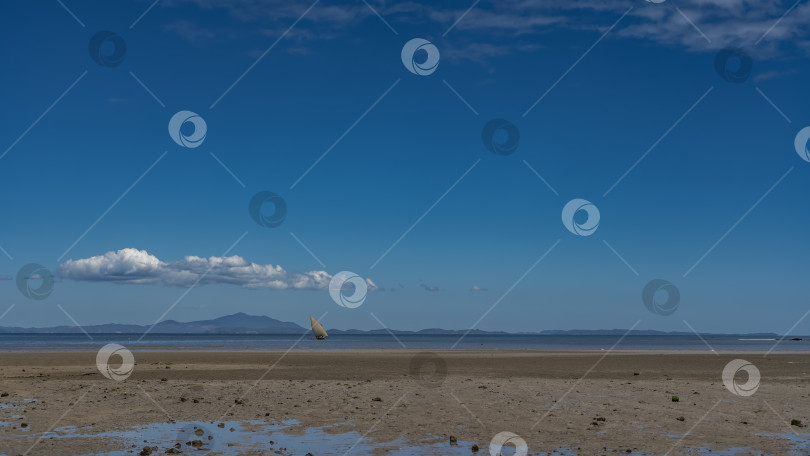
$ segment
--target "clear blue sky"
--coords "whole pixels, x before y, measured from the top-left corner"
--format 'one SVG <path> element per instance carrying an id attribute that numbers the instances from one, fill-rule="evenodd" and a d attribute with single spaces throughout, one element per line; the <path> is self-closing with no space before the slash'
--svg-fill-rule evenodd
<path id="1" fill-rule="evenodd" d="M 375 329 L 382 323 L 398 329 L 469 328 L 496 303 L 477 328 L 516 331 L 580 328 L 641 328 L 687 330 L 684 319 L 699 331 L 787 331 L 808 309 L 810 165 L 794 151 L 794 135 L 810 123 L 808 5 L 785 1 L 567 1 L 482 1 L 466 12 L 473 2 L 318 2 L 301 18 L 312 2 L 179 0 L 152 2 L 62 2 L 4 1 L 0 18 L 0 101 L 0 187 L 3 191 L 0 236 L 0 313 L 14 305 L 0 325 L 45 326 L 71 323 L 60 306 L 83 325 L 110 322 L 151 324 L 183 296 L 166 317 L 182 321 L 211 318 L 239 311 L 308 324 L 308 315 L 326 315 L 325 327 Z M 257 265 L 283 268 L 286 283 L 269 283 L 228 270 L 206 277 L 189 294 L 186 256 L 207 258 L 233 255 Z M 322 279 L 349 270 L 377 285 L 358 309 L 341 308 L 332 301 Z M 27 263 L 39 263 L 59 275 L 51 295 L 40 301 L 24 298 L 13 279 Z M 602 215 L 598 229 L 588 237 L 571 234 L 560 220 L 564 204 L 577 197 L 592 202 Z M 665 279 L 680 289 L 680 307 L 670 316 L 653 315 L 641 302 L 642 287 L 652 279 Z M 208 133 L 199 148 L 182 148 L 168 135 L 169 118 L 185 109 L 203 117 Z M 401 49 L 412 37 L 428 40 L 440 51 L 440 64 L 431 75 L 414 75 L 402 64 Z M 288 205 L 286 219 L 276 228 L 261 227 L 247 213 L 251 197 L 262 190 L 280 195 Z M 521 133 L 518 148 L 510 155 L 492 154 L 481 141 L 484 124 L 497 117 L 513 123 Z M 744 83 L 726 82 L 714 68 L 719 49 L 736 45 L 750 55 L 754 66 Z M 114 31 L 127 45 L 118 66 L 101 66 L 91 56 L 87 45 L 98 31 Z M 162 261 L 140 282 L 128 258 L 111 252 L 137 248 L 146 259 Z M 793 331 L 810 334 L 810 319 Z M 327 149 L 322 161 L 290 188 Z M 619 178 L 649 150 L 645 157 L 614 187 Z M 99 53 L 108 56 L 114 44 L 107 42 Z M 298 279 L 308 281 L 300 290 L 289 285 Z M 64 96 L 26 132 L 63 92 Z M 103 215 L 142 174 L 137 184 Z M 553 246 L 547 256 L 519 280 Z"/>

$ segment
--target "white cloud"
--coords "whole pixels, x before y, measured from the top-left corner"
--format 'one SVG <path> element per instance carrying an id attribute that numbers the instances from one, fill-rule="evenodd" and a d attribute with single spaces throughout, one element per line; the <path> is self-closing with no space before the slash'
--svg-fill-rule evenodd
<path id="1" fill-rule="evenodd" d="M 729 46 L 737 46 L 758 57 L 771 57 L 798 46 L 800 39 L 807 36 L 805 24 L 810 17 L 810 4 L 801 4 L 785 15 L 794 3 L 794 0 L 681 0 L 676 6 L 672 1 L 659 4 L 619 0 L 607 2 L 602 0 L 504 0 L 487 7 L 475 7 L 455 27 L 456 33 L 473 32 L 469 38 L 482 37 L 485 43 L 492 43 L 493 39 L 509 37 L 508 41 L 500 41 L 498 53 L 505 54 L 508 50 L 533 52 L 533 48 L 520 49 L 517 45 L 524 42 L 526 38 L 536 40 L 537 36 L 560 30 L 604 32 L 625 12 L 629 11 L 627 17 L 617 23 L 611 35 L 679 47 L 692 51 L 712 51 Z M 452 23 L 464 10 L 440 10 L 436 6 L 429 18 L 443 24 Z M 470 51 L 475 52 L 475 46 L 468 46 Z"/>
<path id="2" fill-rule="evenodd" d="M 471 291 L 478 292 L 483 291 L 487 291 L 487 289 L 483 287 L 477 285 L 473 285 L 475 286 L 472 286 Z"/>
<path id="3" fill-rule="evenodd" d="M 678 8 L 658 8 L 654 5 L 636 9 L 632 14 L 638 20 L 619 29 L 618 34 L 622 36 L 659 42 L 663 44 L 681 46 L 694 51 L 714 50 L 728 46 L 740 46 L 751 54 L 761 57 L 769 57 L 780 53 L 780 47 L 795 45 L 798 39 L 806 35 L 804 24 L 810 16 L 810 5 L 801 5 L 779 20 L 788 10 L 793 2 L 784 2 L 777 0 L 693 0 L 680 3 Z"/>
<path id="4" fill-rule="evenodd" d="M 798 73 L 798 71 L 794 69 L 790 70 L 778 71 L 768 71 L 757 74 L 754 78 L 754 82 L 759 82 L 776 79 L 782 78 L 793 75 Z"/>
<path id="5" fill-rule="evenodd" d="M 804 25 L 810 17 L 810 4 L 800 4 L 779 20 L 793 4 L 795 0 L 684 0 L 659 4 L 629 0 L 505 0 L 478 5 L 468 11 L 468 5 L 445 6 L 442 2 L 369 0 L 374 10 L 396 28 L 414 27 L 439 32 L 453 26 L 453 40 L 442 42 L 442 57 L 483 62 L 495 57 L 516 53 L 532 53 L 537 49 L 540 37 L 556 31 L 591 31 L 594 38 L 605 31 L 625 12 L 630 11 L 611 33 L 611 37 L 640 40 L 702 52 L 710 52 L 728 46 L 737 46 L 758 57 L 772 57 L 794 48 L 802 55 L 807 53 L 802 39 L 808 35 Z M 258 33 L 277 38 L 309 5 L 281 0 L 178 0 L 165 6 L 193 4 L 203 10 L 223 10 L 239 24 L 214 30 L 184 19 L 168 25 L 166 30 L 192 42 L 230 39 Z M 306 52 L 303 42 L 339 39 L 364 21 L 379 21 L 374 12 L 360 1 L 316 5 L 285 38 L 293 43 L 284 48 L 292 52 Z M 240 27 L 244 23 L 257 23 L 259 27 Z"/>
<path id="6" fill-rule="evenodd" d="M 165 263 L 147 251 L 130 248 L 125 248 L 118 251 L 83 259 L 70 260 L 59 265 L 58 275 L 63 278 L 80 281 L 110 282 L 125 284 L 143 284 L 182 287 L 190 287 L 199 281 L 199 285 L 212 284 L 231 284 L 250 289 L 266 288 L 276 290 L 294 289 L 299 290 L 318 290 L 327 289 L 332 276 L 324 271 L 312 271 L 301 273 L 288 272 L 278 265 L 264 265 L 250 262 L 239 256 L 201 258 L 196 256 L 187 256 L 179 261 Z M 370 279 L 366 279 L 370 290 L 378 289 L 377 285 Z"/>

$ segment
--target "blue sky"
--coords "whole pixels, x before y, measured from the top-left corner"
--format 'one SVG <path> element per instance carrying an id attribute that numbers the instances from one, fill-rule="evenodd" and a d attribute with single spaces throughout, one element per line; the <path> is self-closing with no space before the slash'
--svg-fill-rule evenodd
<path id="1" fill-rule="evenodd" d="M 316 2 L 180 0 L 153 2 L 5 2 L 0 20 L 2 71 L 0 89 L 0 187 L 4 192 L 0 238 L 0 313 L 12 307 L 0 325 L 45 326 L 61 324 L 114 322 L 150 324 L 163 315 L 181 321 L 210 318 L 239 311 L 307 324 L 307 317 L 325 314 L 325 327 L 374 329 L 382 323 L 401 330 L 434 327 L 522 331 L 580 328 L 648 328 L 707 331 L 787 331 L 807 310 L 809 164 L 794 151 L 794 136 L 810 122 L 807 111 L 810 40 L 803 28 L 810 6 L 789 1 L 578 1 L 443 2 Z M 337 306 L 326 288 L 331 276 L 349 270 L 371 281 L 364 305 L 353 309 Z M 14 276 L 28 263 L 41 264 L 58 276 L 52 293 L 44 300 L 28 300 L 18 289 Z M 402 64 L 401 49 L 413 37 L 428 40 L 440 51 L 440 63 L 431 75 L 414 75 Z M 200 147 L 184 148 L 169 137 L 169 118 L 183 109 L 202 116 L 208 131 Z M 567 202 L 580 197 L 598 207 L 601 223 L 590 237 L 567 231 L 560 214 Z M 669 316 L 652 314 L 641 301 L 642 288 L 653 279 L 666 279 L 681 291 L 677 311 Z M 275 229 L 258 225 L 248 214 L 249 201 L 260 191 L 272 191 L 287 202 L 287 218 Z M 495 118 L 508 120 L 521 132 L 518 148 L 510 155 L 492 154 L 481 141 L 483 125 Z M 724 80 L 714 68 L 717 52 L 732 45 L 750 56 L 754 68 L 741 84 Z M 102 66 L 92 59 L 87 45 L 98 31 L 114 31 L 126 44 L 126 53 L 118 66 Z M 810 321 L 803 321 L 793 331 L 810 334 Z M 236 254 L 245 262 L 216 260 Z"/>

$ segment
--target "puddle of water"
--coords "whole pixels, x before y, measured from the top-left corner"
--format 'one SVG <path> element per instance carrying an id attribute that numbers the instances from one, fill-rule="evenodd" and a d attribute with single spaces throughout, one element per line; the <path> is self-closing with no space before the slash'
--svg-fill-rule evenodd
<path id="1" fill-rule="evenodd" d="M 786 433 L 784 434 L 758 434 L 758 436 L 783 438 L 790 442 L 793 447 L 787 454 L 794 455 L 806 455 L 810 454 L 810 433 L 795 434 L 793 433 Z"/>
<path id="2" fill-rule="evenodd" d="M 0 403 L 0 410 L 9 409 L 18 409 L 23 408 L 23 405 L 20 405 L 12 403 Z M 26 398 L 22 400 L 27 404 L 28 403 L 32 403 L 37 401 L 37 399 Z"/>
<path id="3" fill-rule="evenodd" d="M 185 453 L 201 450 L 207 455 L 235 455 L 259 449 L 271 454 L 275 450 L 281 450 L 281 455 L 326 454 L 343 454 L 349 451 L 354 455 L 372 455 L 374 451 L 384 447 L 391 450 L 385 454 L 394 456 L 431 455 L 469 455 L 472 442 L 459 441 L 457 446 L 451 446 L 443 437 L 440 443 L 405 444 L 401 439 L 390 442 L 375 442 L 354 431 L 339 434 L 329 433 L 328 427 L 308 429 L 302 432 L 289 429 L 299 423 L 289 421 L 281 424 L 269 424 L 264 421 L 226 421 L 220 423 L 198 422 L 155 423 L 112 432 L 92 433 L 86 428 L 67 427 L 57 428 L 45 437 L 60 439 L 87 438 L 102 439 L 107 442 L 114 442 L 122 449 L 95 454 L 105 456 L 131 456 L 133 447 L 140 449 L 146 446 L 155 446 L 159 448 L 154 454 L 163 454 L 166 449 L 180 445 L 179 449 Z"/>
<path id="4" fill-rule="evenodd" d="M 276 454 L 284 456 L 310 453 L 320 455 L 342 455 L 349 452 L 353 455 L 375 455 L 384 448 L 386 456 L 470 456 L 473 442 L 459 441 L 457 445 L 450 446 L 446 438 L 435 436 L 414 444 L 407 444 L 401 438 L 387 443 L 362 438 L 360 433 L 353 431 L 342 433 L 330 432 L 331 426 L 302 430 L 294 419 L 280 424 L 270 424 L 264 421 L 254 420 L 249 421 L 223 421 L 223 427 L 219 427 L 219 423 L 196 422 L 157 423 L 104 433 L 88 433 L 89 429 L 72 426 L 61 427 L 46 435 L 47 438 L 65 439 L 78 438 L 92 438 L 103 439 L 107 442 L 117 442 L 121 449 L 102 453 L 92 453 L 99 456 L 133 456 L 133 446 L 139 451 L 145 446 L 155 446 L 159 449 L 152 454 L 163 454 L 166 449 L 180 444 L 179 450 L 185 453 L 211 455 L 237 455 L 259 449 L 269 454 Z M 531 453 L 540 456 L 578 456 L 571 448 L 561 448 L 551 452 Z M 479 455 L 489 455 L 488 442 L 479 443 Z M 507 446 L 502 449 L 502 456 L 514 456 L 514 448 Z M 639 453 L 630 456 L 644 456 Z"/>
<path id="5" fill-rule="evenodd" d="M 4 421 L 0 421 L 0 428 L 11 428 L 16 426 L 16 431 L 24 432 L 28 432 L 30 431 L 30 427 L 26 426 L 27 427 L 22 427 L 21 425 L 22 421 L 8 422 Z M 4 453 L 0 453 L 1 456 Z"/>
<path id="6" fill-rule="evenodd" d="M 18 415 L 12 415 L 9 417 L 3 417 L 6 419 L 10 419 L 15 421 L 13 422 L 0 421 L 0 427 L 7 427 L 18 426 L 18 429 L 22 431 L 27 431 L 31 428 L 25 428 L 19 427 L 20 423 L 26 419 L 24 415 L 16 414 Z M 17 410 L 21 408 L 21 406 L 17 406 L 13 404 L 0 404 L 0 410 Z"/>
<path id="7" fill-rule="evenodd" d="M 701 456 L 738 456 L 742 454 L 748 455 L 751 454 L 756 454 L 762 456 L 769 456 L 769 454 L 760 451 L 756 451 L 749 447 L 737 447 L 724 450 L 714 450 L 704 447 L 688 447 L 687 450 Z"/>
<path id="8" fill-rule="evenodd" d="M 789 433 L 785 434 L 757 434 L 757 436 L 776 438 L 785 440 L 785 448 L 778 453 L 779 454 L 807 456 L 810 452 L 810 433 L 798 434 Z M 750 454 L 754 453 L 762 455 L 769 455 L 772 453 L 767 453 L 747 447 L 735 447 L 722 450 L 715 450 L 705 447 L 688 447 L 687 449 L 701 456 L 735 456 L 741 454 Z M 675 438 L 679 438 L 682 436 L 664 434 L 665 437 Z"/>
<path id="9" fill-rule="evenodd" d="M 390 442 L 379 442 L 366 438 L 356 431 L 334 433 L 333 426 L 303 429 L 293 420 L 280 423 L 270 423 L 259 420 L 246 421 L 157 423 L 127 428 L 117 431 L 93 433 L 91 427 L 64 426 L 42 435 L 47 438 L 64 439 L 82 438 L 99 440 L 117 445 L 118 449 L 104 453 L 92 453 L 103 456 L 131 456 L 135 447 L 138 451 L 146 446 L 159 448 L 154 454 L 163 454 L 166 449 L 174 447 L 187 454 L 217 455 L 238 455 L 259 450 L 268 454 L 289 455 L 302 455 L 308 453 L 323 455 L 340 455 L 349 452 L 354 455 L 374 455 L 382 449 L 388 450 L 384 454 L 394 456 L 421 456 L 434 455 L 451 456 L 470 455 L 473 442 L 458 441 L 458 445 L 450 446 L 446 439 L 438 436 L 408 445 L 401 438 Z M 779 454 L 803 455 L 810 454 L 810 434 L 761 434 L 761 436 L 785 439 L 785 446 L 794 447 Z M 703 456 L 732 456 L 755 452 L 750 448 L 744 447 L 713 450 L 705 447 L 684 448 L 692 454 Z M 536 453 L 543 456 L 578 456 L 570 448 L 562 448 L 548 453 Z M 488 442 L 479 442 L 479 455 L 489 454 Z M 633 451 L 629 456 L 648 456 L 651 454 Z M 503 455 L 507 456 L 512 448 L 505 447 Z M 663 435 L 676 440 L 679 435 Z M 0 426 L 11 426 L 6 422 L 0 422 Z"/>

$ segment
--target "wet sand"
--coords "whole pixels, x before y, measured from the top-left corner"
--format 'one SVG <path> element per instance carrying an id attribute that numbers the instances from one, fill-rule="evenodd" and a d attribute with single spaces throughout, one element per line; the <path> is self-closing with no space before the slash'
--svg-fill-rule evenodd
<path id="1" fill-rule="evenodd" d="M 642 454 L 693 454 L 697 447 L 716 451 L 744 447 L 742 454 L 784 454 L 793 447 L 785 435 L 796 433 L 802 439 L 810 439 L 807 428 L 790 425 L 792 419 L 810 422 L 810 354 L 742 354 L 615 352 L 487 351 L 437 351 L 430 355 L 408 350 L 339 352 L 134 352 L 136 365 L 130 377 L 119 382 L 103 377 L 96 366 L 96 353 L 0 353 L 0 393 L 9 393 L 0 399 L 0 415 L 0 432 L 0 454 L 35 454 L 85 454 L 123 449 L 113 437 L 57 439 L 44 432 L 73 425 L 87 435 L 158 422 L 202 421 L 209 422 L 257 420 L 275 423 L 297 419 L 299 429 L 328 426 L 331 433 L 354 431 L 371 439 L 381 455 L 387 452 L 386 442 L 449 441 L 451 434 L 466 445 L 476 442 L 482 455 L 489 454 L 489 440 L 502 431 L 514 432 L 526 441 L 531 455 L 567 448 L 580 455 L 636 452 Z M 725 388 L 721 375 L 726 363 L 738 357 L 752 362 L 762 374 L 759 389 L 750 397 L 737 396 Z M 222 454 L 269 454 L 271 445 L 232 449 Z M 175 442 L 143 442 L 143 446 L 156 445 L 160 455 Z M 320 448 L 312 454 L 344 454 Z M 141 445 L 129 449 L 133 455 L 141 451 Z"/>

